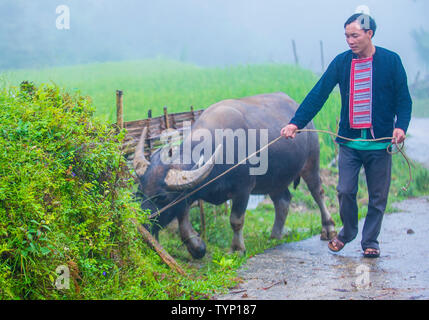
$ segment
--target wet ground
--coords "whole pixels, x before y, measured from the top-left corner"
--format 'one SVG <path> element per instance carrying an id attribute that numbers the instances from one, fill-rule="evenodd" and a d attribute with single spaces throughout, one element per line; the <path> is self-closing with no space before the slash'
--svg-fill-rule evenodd
<path id="1" fill-rule="evenodd" d="M 386 299 L 429 299 L 429 248 L 427 244 L 429 232 L 429 196 L 415 199 L 409 199 L 393 205 L 397 212 L 385 215 L 379 241 L 382 255 L 376 259 L 363 258 L 360 242 L 363 219 L 359 223 L 360 230 L 357 238 L 338 253 L 331 253 L 327 247 L 327 242 L 319 240 L 317 236 L 303 241 L 284 244 L 269 250 L 248 260 L 247 264 L 239 271 L 239 276 L 243 279 L 242 283 L 227 294 L 215 298 L 220 299 L 347 299 L 371 300 Z M 429 139 L 425 138 L 424 133 L 429 126 L 429 119 L 413 119 L 409 131 L 409 137 L 406 142 L 407 153 L 412 159 L 422 162 L 429 168 Z"/>
<path id="2" fill-rule="evenodd" d="M 336 254 L 330 252 L 327 247 L 327 242 L 319 240 L 317 236 L 303 241 L 284 244 L 249 259 L 247 265 L 239 271 L 239 276 L 243 278 L 244 282 L 219 299 L 383 299 L 429 299 L 429 249 L 427 245 L 429 230 L 429 197 L 415 199 L 410 199 L 395 205 L 400 213 L 385 214 L 380 238 L 381 256 L 377 259 L 363 258 L 360 243 L 360 236 L 346 246 L 343 250 Z"/>

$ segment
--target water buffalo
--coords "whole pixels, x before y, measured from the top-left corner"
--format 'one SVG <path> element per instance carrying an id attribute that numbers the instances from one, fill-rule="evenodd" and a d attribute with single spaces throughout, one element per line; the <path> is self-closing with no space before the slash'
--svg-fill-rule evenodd
<path id="1" fill-rule="evenodd" d="M 266 140 L 271 141 L 279 136 L 281 128 L 287 124 L 297 109 L 298 104 L 285 94 L 281 93 L 264 94 L 238 99 L 230 99 L 219 102 L 206 109 L 192 126 L 191 133 L 184 137 L 176 155 L 183 157 L 185 152 L 194 151 L 198 156 L 203 149 L 201 139 L 209 140 L 210 154 L 200 161 L 193 156 L 187 164 L 170 162 L 166 164 L 162 157 L 162 152 L 154 152 L 149 161 L 145 159 L 143 150 L 146 129 L 142 134 L 134 156 L 134 167 L 139 179 L 139 193 L 142 198 L 142 208 L 155 212 L 184 195 L 191 193 L 197 188 L 233 166 L 232 162 L 224 159 L 232 156 L 235 164 L 244 157 L 238 155 L 240 148 L 238 134 L 233 137 L 233 148 L 228 149 L 225 144 L 230 143 L 226 134 L 219 140 L 214 140 L 220 132 L 244 133 L 249 156 L 251 150 L 257 150 L 268 142 L 261 139 L 250 139 L 250 131 L 266 133 Z M 291 198 L 288 186 L 293 182 L 297 185 L 302 176 L 320 209 L 322 225 L 321 239 L 328 240 L 336 235 L 333 221 L 324 203 L 324 198 L 319 171 L 319 145 L 317 133 L 302 132 L 294 139 L 281 139 L 257 155 L 260 161 L 259 165 L 250 159 L 229 172 L 158 215 L 155 222 L 151 225 L 151 231 L 156 237 L 160 229 L 178 217 L 180 236 L 193 258 L 202 258 L 205 254 L 206 248 L 205 244 L 193 229 L 189 219 L 189 208 L 194 201 L 201 199 L 216 206 L 232 199 L 230 222 L 233 231 L 232 250 L 244 252 L 245 246 L 242 232 L 246 208 L 250 194 L 268 194 L 274 203 L 275 211 L 275 220 L 271 234 L 271 238 L 281 238 Z M 262 163 L 264 159 L 268 162 L 264 171 Z M 253 147 L 249 144 L 250 140 L 257 142 Z M 314 128 L 312 122 L 306 127 Z M 258 173 L 258 168 L 263 171 Z"/>

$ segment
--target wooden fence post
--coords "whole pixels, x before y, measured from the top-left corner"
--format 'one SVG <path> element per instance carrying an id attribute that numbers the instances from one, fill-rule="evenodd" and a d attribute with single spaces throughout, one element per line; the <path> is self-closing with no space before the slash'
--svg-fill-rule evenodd
<path id="1" fill-rule="evenodd" d="M 117 115 L 117 122 L 116 122 L 119 129 L 123 129 L 124 128 L 123 111 L 123 91 L 119 90 L 117 90 L 116 93 L 116 97 Z"/>
<path id="2" fill-rule="evenodd" d="M 320 45 L 321 59 L 322 73 L 326 72 L 325 71 L 324 53 L 323 41 L 321 39 L 320 41 Z"/>
<path id="3" fill-rule="evenodd" d="M 414 81 L 411 86 L 414 87 L 416 87 L 418 84 L 420 76 L 420 70 L 419 70 L 416 75 L 414 79 Z"/>
<path id="4" fill-rule="evenodd" d="M 146 242 L 150 247 L 156 251 L 161 258 L 169 267 L 177 272 L 182 275 L 186 276 L 185 272 L 176 261 L 173 257 L 171 257 L 168 253 L 156 240 L 136 219 L 132 218 L 131 219 L 131 220 L 134 224 L 136 227 L 138 231 L 143 237 Z"/>
<path id="5" fill-rule="evenodd" d="M 198 200 L 200 212 L 201 228 L 201 236 L 203 240 L 206 240 L 206 233 L 205 218 L 205 214 L 203 205 L 203 201 L 202 200 Z"/>
<path id="6" fill-rule="evenodd" d="M 299 65 L 299 61 L 296 48 L 296 44 L 294 39 L 292 39 L 292 44 L 293 52 L 296 66 L 297 65 Z"/>
<path id="7" fill-rule="evenodd" d="M 170 127 L 167 108 L 168 107 L 164 106 L 164 116 L 166 129 L 169 129 Z"/>
<path id="8" fill-rule="evenodd" d="M 192 118 L 191 123 L 194 123 L 195 122 L 195 118 L 194 107 L 192 106 L 190 106 Z"/>
<path id="9" fill-rule="evenodd" d="M 151 156 L 152 150 L 152 140 L 150 138 L 150 134 L 151 134 L 150 130 L 150 126 L 152 117 L 152 111 L 150 108 L 148 111 L 148 116 L 147 129 L 148 127 L 147 134 L 147 139 L 149 147 L 149 157 Z"/>

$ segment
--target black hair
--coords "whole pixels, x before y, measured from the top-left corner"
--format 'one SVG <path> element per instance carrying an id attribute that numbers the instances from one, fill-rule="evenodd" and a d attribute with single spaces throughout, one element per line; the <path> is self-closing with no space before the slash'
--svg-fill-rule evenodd
<path id="1" fill-rule="evenodd" d="M 362 29 L 366 32 L 369 30 L 373 30 L 373 35 L 374 37 L 377 27 L 375 20 L 370 16 L 366 14 L 360 13 L 355 13 L 357 14 L 353 14 L 350 18 L 348 18 L 344 25 L 344 29 L 348 25 L 356 21 L 360 24 Z"/>

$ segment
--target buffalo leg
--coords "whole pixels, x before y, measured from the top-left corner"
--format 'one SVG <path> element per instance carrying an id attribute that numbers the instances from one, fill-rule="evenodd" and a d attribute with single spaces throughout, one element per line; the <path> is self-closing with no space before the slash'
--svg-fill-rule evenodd
<path id="1" fill-rule="evenodd" d="M 337 234 L 335 230 L 335 224 L 325 204 L 324 199 L 324 190 L 323 190 L 319 172 L 319 167 L 318 162 L 311 162 L 312 166 L 305 168 L 301 173 L 301 175 L 305 181 L 314 199 L 319 207 L 321 214 L 322 226 L 322 230 L 320 238 L 322 240 L 328 240 L 334 238 Z"/>
<path id="2" fill-rule="evenodd" d="M 280 239 L 284 236 L 283 231 L 286 219 L 288 214 L 289 206 L 291 199 L 291 194 L 287 188 L 283 193 L 279 194 L 270 194 L 270 198 L 271 198 L 274 204 L 275 210 L 275 221 L 272 229 L 271 238 Z"/>
<path id="3" fill-rule="evenodd" d="M 238 251 L 244 254 L 245 250 L 245 247 L 243 233 L 243 229 L 245 217 L 245 213 L 247 206 L 250 194 L 249 193 L 243 194 L 239 196 L 235 196 L 232 200 L 232 205 L 230 219 L 230 223 L 233 230 L 233 238 L 231 248 L 232 251 Z"/>
<path id="4" fill-rule="evenodd" d="M 189 252 L 193 258 L 198 259 L 203 258 L 206 252 L 206 246 L 204 242 L 193 228 L 190 221 L 189 216 L 189 208 L 187 208 L 182 215 L 178 216 L 179 230 L 182 241 L 184 242 Z"/>

